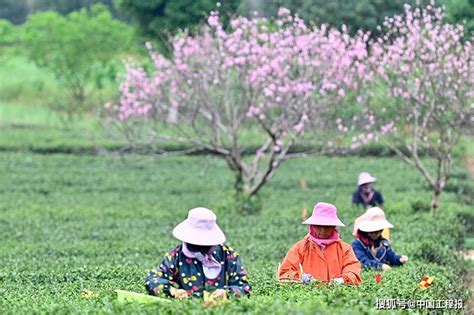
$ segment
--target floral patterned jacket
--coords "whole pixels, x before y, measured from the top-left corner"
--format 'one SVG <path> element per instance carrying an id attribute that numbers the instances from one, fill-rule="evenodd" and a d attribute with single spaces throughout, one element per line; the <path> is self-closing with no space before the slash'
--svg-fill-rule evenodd
<path id="1" fill-rule="evenodd" d="M 183 253 L 181 244 L 169 252 L 166 253 L 160 265 L 156 268 L 151 270 L 145 282 L 146 289 L 150 295 L 158 295 L 162 294 L 170 296 L 170 287 L 187 290 L 189 296 L 190 295 L 201 297 L 204 291 L 213 291 L 217 289 L 226 289 L 234 296 L 238 297 L 250 294 L 251 288 L 248 282 L 246 269 L 243 266 L 239 255 L 230 247 L 224 244 L 214 246 L 212 249 L 214 258 L 223 265 L 220 274 L 214 279 L 207 279 L 204 274 L 203 270 L 202 263 L 196 259 L 186 257 Z"/>

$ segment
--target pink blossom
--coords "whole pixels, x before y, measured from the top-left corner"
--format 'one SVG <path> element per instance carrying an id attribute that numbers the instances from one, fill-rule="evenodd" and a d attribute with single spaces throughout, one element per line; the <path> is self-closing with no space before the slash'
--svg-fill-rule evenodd
<path id="1" fill-rule="evenodd" d="M 211 14 L 208 19 L 208 22 L 209 26 L 214 27 L 216 27 L 220 25 L 219 19 L 218 15 L 214 14 Z"/>
<path id="2" fill-rule="evenodd" d="M 303 122 L 299 122 L 299 123 L 293 126 L 293 130 L 297 133 L 302 133 L 304 130 L 304 124 Z"/>
<path id="3" fill-rule="evenodd" d="M 277 16 L 285 16 L 290 14 L 291 13 L 289 9 L 282 7 L 280 7 L 277 14 L 279 15 Z"/>
<path id="4" fill-rule="evenodd" d="M 274 133 L 270 139 L 279 138 L 272 150 L 270 145 L 268 155 L 281 151 L 284 145 L 285 149 L 307 129 L 324 125 L 325 110 L 338 113 L 344 105 L 340 98 L 349 95 L 358 96 L 362 79 L 372 75 L 369 63 L 368 35 L 360 32 L 352 37 L 346 29 L 338 30 L 325 25 L 318 27 L 308 26 L 300 17 L 292 16 L 288 9 L 281 9 L 274 22 L 281 27 L 270 27 L 269 19 L 254 17 L 237 17 L 230 19 L 230 28 L 224 28 L 217 12 L 212 12 L 207 20 L 208 24 L 192 34 L 186 31 L 172 38 L 172 58 L 164 56 L 147 44 L 152 65 L 146 68 L 128 64 L 119 88 L 120 98 L 116 105 L 109 107 L 110 114 L 125 127 L 146 137 L 157 135 L 157 130 L 151 127 L 163 124 L 175 134 L 194 145 L 197 139 L 189 139 L 189 134 L 176 127 L 185 125 L 191 129 L 198 125 L 199 129 L 195 134 L 202 143 L 214 146 L 216 138 L 229 139 L 238 134 L 236 143 L 240 145 L 242 130 L 246 128 L 261 128 L 261 134 Z M 256 140 L 260 148 L 267 148 L 269 136 Z M 348 132 L 350 126 L 339 120 L 337 126 L 343 132 Z M 256 151 L 257 159 L 265 153 Z M 176 120 L 170 124 L 170 117 Z"/>

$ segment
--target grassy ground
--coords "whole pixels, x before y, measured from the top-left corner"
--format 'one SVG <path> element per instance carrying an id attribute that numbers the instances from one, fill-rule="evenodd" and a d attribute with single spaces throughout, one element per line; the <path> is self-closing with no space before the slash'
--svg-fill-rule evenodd
<path id="1" fill-rule="evenodd" d="M 15 101 L 20 103 L 37 104 L 45 104 L 49 97 L 53 97 L 58 94 L 59 89 L 58 85 L 54 79 L 53 75 L 35 66 L 34 64 L 23 57 L 4 56 L 0 55 L 0 101 L 7 102 Z"/>
<path id="2" fill-rule="evenodd" d="M 82 154 L 87 153 L 94 153 L 99 148 L 117 149 L 125 145 L 125 141 L 110 138 L 104 128 L 102 128 L 94 117 L 82 117 L 77 119 L 72 125 L 68 125 L 62 120 L 60 115 L 43 106 L 27 106 L 15 103 L 0 102 L 0 127 L 2 131 L 0 134 L 0 151 L 27 151 L 41 153 L 78 153 Z"/>
<path id="3" fill-rule="evenodd" d="M 221 160 L 203 157 L 184 157 L 159 160 L 143 157 L 121 158 L 65 155 L 37 155 L 29 153 L 0 153 L 0 168 L 4 173 L 0 181 L 0 208 L 3 214 L 0 220 L 1 294 L 0 311 L 8 313 L 23 313 L 33 309 L 43 312 L 134 312 L 155 313 L 162 306 L 119 305 L 115 301 L 113 289 L 121 289 L 144 292 L 143 281 L 148 269 L 158 263 L 165 252 L 178 243 L 171 235 L 171 229 L 185 217 L 188 209 L 197 206 L 205 206 L 214 209 L 231 245 L 239 251 L 250 272 L 250 279 L 255 294 L 251 299 L 227 305 L 224 310 L 229 312 L 246 311 L 255 313 L 342 312 L 351 309 L 355 312 L 373 312 L 376 298 L 458 299 L 467 297 L 461 286 L 460 262 L 453 256 L 454 244 L 462 239 L 462 227 L 453 223 L 448 228 L 444 222 L 455 222 L 450 210 L 464 206 L 454 203 L 456 198 L 453 194 L 445 194 L 443 214 L 436 218 L 427 213 L 412 211 L 411 202 L 419 200 L 429 200 L 430 194 L 417 174 L 412 172 L 397 160 L 384 159 L 319 158 L 294 160 L 287 163 L 268 186 L 262 191 L 263 209 L 260 214 L 242 215 L 233 209 L 230 200 L 232 177 Z M 322 200 L 335 203 L 340 210 L 341 219 L 349 225 L 342 232 L 344 240 L 351 242 L 351 222 L 362 211 L 350 208 L 350 197 L 357 173 L 362 169 L 369 170 L 381 179 L 378 186 L 387 200 L 386 211 L 395 228 L 392 234 L 395 249 L 412 257 L 410 264 L 385 275 L 384 280 L 377 286 L 373 280 L 374 272 L 363 272 L 364 284 L 359 288 L 288 287 L 274 284 L 274 270 L 290 246 L 307 233 L 300 223 L 300 210 Z M 175 303 L 160 310 L 190 312 L 203 311 L 200 300 Z M 422 276 L 427 274 L 437 276 L 431 290 L 412 293 Z M 81 297 L 81 289 L 93 290 L 99 296 L 89 299 Z M 300 178 L 306 178 L 309 191 L 302 191 L 299 185 Z M 447 229 L 450 235 L 439 238 L 442 229 Z"/>
<path id="4" fill-rule="evenodd" d="M 92 153 L 99 147 L 115 148 L 123 145 L 123 141 L 112 141 L 107 138 L 103 129 L 91 115 L 78 118 L 72 124 L 67 124 L 63 116 L 50 109 L 49 105 L 60 99 L 64 94 L 52 75 L 36 66 L 22 57 L 0 57 L 0 151 L 18 150 L 35 152 Z"/>

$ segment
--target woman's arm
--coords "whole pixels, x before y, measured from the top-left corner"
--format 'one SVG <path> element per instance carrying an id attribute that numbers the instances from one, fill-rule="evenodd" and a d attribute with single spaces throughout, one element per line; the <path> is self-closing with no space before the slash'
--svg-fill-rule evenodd
<path id="1" fill-rule="evenodd" d="M 299 274 L 299 268 L 300 264 L 302 264 L 298 250 L 298 244 L 295 244 L 288 252 L 282 262 L 279 272 L 279 280 L 298 280 L 303 276 Z"/>
<path id="2" fill-rule="evenodd" d="M 179 288 L 178 281 L 178 270 L 177 266 L 178 262 L 178 256 L 175 255 L 176 249 L 169 253 L 165 254 L 164 258 L 159 266 L 153 269 L 151 269 L 149 274 L 145 281 L 145 285 L 147 292 L 151 295 L 155 295 L 164 294 L 168 296 L 172 296 L 170 289 L 171 287 L 175 288 Z"/>
<path id="3" fill-rule="evenodd" d="M 228 289 L 230 293 L 237 297 L 248 295 L 251 293 L 251 288 L 248 282 L 247 271 L 243 265 L 239 254 L 229 247 L 225 246 L 224 249 L 224 254 L 227 260 L 227 264 L 226 277 L 228 277 L 227 289 Z"/>
<path id="4" fill-rule="evenodd" d="M 343 256 L 343 264 L 342 273 L 340 277 L 344 280 L 344 283 L 349 284 L 359 285 L 361 282 L 360 272 L 361 270 L 360 263 L 357 259 L 352 249 L 349 245 Z"/>

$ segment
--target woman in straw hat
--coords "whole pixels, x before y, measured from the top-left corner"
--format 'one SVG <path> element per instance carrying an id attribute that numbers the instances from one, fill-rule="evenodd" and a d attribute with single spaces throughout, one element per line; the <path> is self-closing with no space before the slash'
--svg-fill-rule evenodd
<path id="1" fill-rule="evenodd" d="M 185 298 L 191 296 L 203 296 L 204 291 L 212 292 L 211 297 L 215 299 L 224 298 L 229 294 L 238 297 L 250 294 L 251 288 L 247 279 L 247 271 L 243 266 L 239 255 L 231 248 L 223 244 L 226 240 L 224 234 L 216 222 L 216 215 L 210 210 L 203 207 L 190 210 L 186 219 L 174 228 L 173 236 L 183 242 L 165 255 L 160 265 L 156 268 L 151 270 L 145 284 L 148 293 L 152 295 L 162 294 L 178 298 Z"/>
<path id="2" fill-rule="evenodd" d="M 335 206 L 328 203 L 321 202 L 316 204 L 313 210 L 312 216 L 302 223 L 309 226 L 309 233 L 289 250 L 279 269 L 279 280 L 307 282 L 312 280 L 316 280 L 338 284 L 360 284 L 361 280 L 360 275 L 360 265 L 353 252 L 351 246 L 340 239 L 336 226 L 345 226 L 337 216 L 337 210 Z"/>
<path id="3" fill-rule="evenodd" d="M 380 192 L 376 191 L 373 186 L 377 179 L 367 172 L 361 172 L 358 177 L 358 188 L 353 194 L 352 202 L 356 205 L 365 207 L 372 206 L 378 206 L 383 207 L 384 201 L 382 196 Z"/>
<path id="4" fill-rule="evenodd" d="M 355 223 L 354 228 L 354 234 L 356 238 L 352 244 L 352 246 L 356 256 L 359 260 L 364 268 L 372 268 L 386 271 L 391 269 L 391 266 L 395 266 L 402 265 L 408 262 L 408 257 L 404 255 L 397 255 L 392 249 L 388 240 L 382 237 L 382 230 L 394 227 L 386 218 L 383 210 L 377 207 L 369 208 Z"/>

